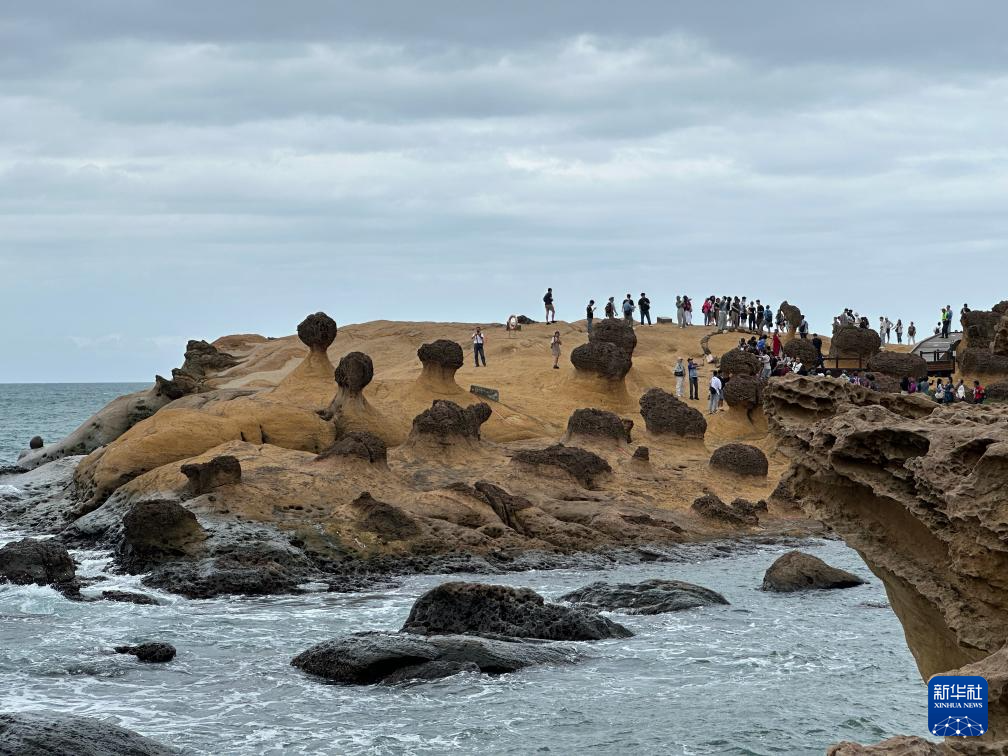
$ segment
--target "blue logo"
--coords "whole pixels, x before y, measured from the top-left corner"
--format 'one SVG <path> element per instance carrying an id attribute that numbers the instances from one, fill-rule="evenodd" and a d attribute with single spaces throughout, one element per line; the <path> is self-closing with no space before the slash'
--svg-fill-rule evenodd
<path id="1" fill-rule="evenodd" d="M 932 735 L 943 737 L 961 737 L 978 736 L 984 734 L 988 728 L 988 682 L 981 676 L 936 676 L 931 678 L 928 684 L 928 729 Z"/>

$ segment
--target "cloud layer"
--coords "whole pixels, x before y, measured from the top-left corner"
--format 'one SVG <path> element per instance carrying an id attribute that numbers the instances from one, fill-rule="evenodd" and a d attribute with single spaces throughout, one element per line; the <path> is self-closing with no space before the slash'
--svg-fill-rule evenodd
<path id="1" fill-rule="evenodd" d="M 646 289 L 661 313 L 678 292 L 733 294 L 799 302 L 820 329 L 843 305 L 929 326 L 942 304 L 985 306 L 1008 295 L 999 289 L 1005 277 L 1008 81 L 995 32 L 1007 12 L 994 3 L 952 9 L 935 3 L 844 4 L 843 9 L 782 2 L 772 17 L 749 2 L 714 11 L 670 3 L 509 5 L 385 3 L 341 6 L 228 3 L 105 2 L 36 12 L 26 3 L 0 23 L 0 314 L 13 328 L 0 380 L 141 380 L 179 363 L 185 340 L 238 332 L 289 333 L 305 313 L 324 308 L 341 323 L 375 319 L 501 321 L 513 311 L 537 316 L 544 288 L 555 288 L 560 318 L 580 318 L 585 300 Z"/>

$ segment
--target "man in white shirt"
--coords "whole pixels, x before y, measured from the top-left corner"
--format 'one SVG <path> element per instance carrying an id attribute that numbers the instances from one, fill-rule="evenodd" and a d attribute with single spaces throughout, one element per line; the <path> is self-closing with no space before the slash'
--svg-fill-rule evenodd
<path id="1" fill-rule="evenodd" d="M 716 414 L 719 406 L 722 389 L 722 382 L 718 375 L 718 371 L 714 370 L 710 383 L 709 415 Z"/>
<path id="2" fill-rule="evenodd" d="M 483 367 L 486 367 L 486 361 L 484 349 L 485 336 L 478 325 L 471 337 L 474 349 L 475 366 L 480 368 L 480 361 L 482 360 Z"/>

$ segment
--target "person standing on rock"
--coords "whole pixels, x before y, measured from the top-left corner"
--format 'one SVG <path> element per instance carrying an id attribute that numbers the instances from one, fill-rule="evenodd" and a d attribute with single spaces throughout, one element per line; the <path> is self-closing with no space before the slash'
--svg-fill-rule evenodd
<path id="1" fill-rule="evenodd" d="M 817 333 L 814 333 L 811 342 L 817 353 L 817 360 L 816 367 L 824 367 L 824 357 L 822 353 L 823 342 Z"/>
<path id="2" fill-rule="evenodd" d="M 911 321 L 909 325 L 907 330 L 908 340 L 908 344 L 912 345 L 915 344 L 915 340 L 917 329 L 913 321 Z"/>
<path id="3" fill-rule="evenodd" d="M 683 395 L 683 388 L 686 376 L 686 369 L 683 362 L 683 358 L 679 357 L 674 368 L 674 374 L 676 381 L 676 397 L 681 399 Z"/>
<path id="4" fill-rule="evenodd" d="M 616 307 L 614 303 L 614 297 L 609 297 L 609 298 L 604 308 L 604 312 L 605 318 L 610 319 L 616 319 Z"/>
<path id="5" fill-rule="evenodd" d="M 551 352 L 554 358 L 553 369 L 559 369 L 559 361 L 561 353 L 561 346 L 562 344 L 559 331 L 558 330 L 554 332 L 551 342 Z"/>
<path id="6" fill-rule="evenodd" d="M 798 327 L 799 335 L 801 339 L 806 339 L 808 335 L 809 327 L 807 320 L 803 317 Z"/>
<path id="7" fill-rule="evenodd" d="M 588 304 L 586 310 L 586 326 L 589 337 L 593 334 L 593 324 L 595 308 L 595 300 L 591 299 Z"/>
<path id="8" fill-rule="evenodd" d="M 902 321 L 899 317 L 895 325 L 895 330 L 898 344 L 902 344 L 902 340 L 904 328 Z"/>
<path id="9" fill-rule="evenodd" d="M 628 293 L 622 304 L 622 309 L 625 322 L 632 326 L 633 324 L 633 314 L 635 309 L 635 305 L 631 295 Z"/>
<path id="10" fill-rule="evenodd" d="M 640 321 L 641 325 L 644 325 L 645 317 L 647 320 L 647 324 L 650 325 L 652 324 L 650 316 L 650 300 L 643 291 L 638 301 Z"/>
<path id="11" fill-rule="evenodd" d="M 486 367 L 486 362 L 484 348 L 485 336 L 478 325 L 472 335 L 472 340 L 474 351 L 475 366 L 479 368 L 481 359 L 484 367 Z"/>
<path id="12" fill-rule="evenodd" d="M 683 327 L 692 326 L 692 312 L 693 308 L 691 299 L 687 295 L 683 295 L 684 322 Z"/>
<path id="13" fill-rule="evenodd" d="M 677 324 L 680 328 L 684 327 L 685 321 L 685 312 L 683 303 L 683 299 L 681 295 L 677 295 L 676 300 L 676 310 Z"/>
<path id="14" fill-rule="evenodd" d="M 773 334 L 772 341 L 771 351 L 774 356 L 775 357 L 779 358 L 781 353 L 782 345 L 779 332 L 779 329 L 775 329 Z"/>
<path id="15" fill-rule="evenodd" d="M 720 403 L 723 385 L 717 370 L 714 369 L 710 383 L 710 393 L 708 414 L 712 415 L 716 413 Z"/>
<path id="16" fill-rule="evenodd" d="M 698 366 L 690 356 L 687 362 L 687 368 L 689 380 L 690 392 L 690 400 L 699 400 L 698 377 Z"/>
<path id="17" fill-rule="evenodd" d="M 546 323 L 548 324 L 555 321 L 555 312 L 553 294 L 550 286 L 543 298 L 546 315 Z"/>

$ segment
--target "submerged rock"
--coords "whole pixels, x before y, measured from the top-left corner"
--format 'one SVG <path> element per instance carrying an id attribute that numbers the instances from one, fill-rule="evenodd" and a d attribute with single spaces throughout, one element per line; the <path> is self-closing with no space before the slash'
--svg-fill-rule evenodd
<path id="1" fill-rule="evenodd" d="M 106 590 L 101 593 L 102 600 L 124 603 L 130 603 L 140 605 L 160 605 L 159 601 L 153 597 L 142 593 L 114 590 Z"/>
<path id="2" fill-rule="evenodd" d="M 119 654 L 131 655 L 136 656 L 139 661 L 147 663 L 165 663 L 171 661 L 176 655 L 176 649 L 170 644 L 162 642 L 147 642 L 132 646 L 117 646 L 114 650 Z"/>
<path id="3" fill-rule="evenodd" d="M 22 712 L 14 714 L 0 714 L 0 754 L 10 754 L 20 756 L 166 756 L 180 752 L 103 720 L 46 712 Z"/>
<path id="4" fill-rule="evenodd" d="M 427 635 L 450 634 L 468 634 L 552 640 L 597 640 L 605 638 L 631 637 L 632 633 L 626 628 L 596 613 L 548 603 L 540 595 L 530 589 L 476 583 L 450 582 L 428 591 L 416 601 L 402 629 L 406 632 Z"/>
<path id="5" fill-rule="evenodd" d="M 466 671 L 479 671 L 490 674 L 510 673 L 533 665 L 567 663 L 576 659 L 576 651 L 556 645 L 521 641 L 492 639 L 459 635 L 442 635 L 423 638 L 406 633 L 356 633 L 317 644 L 295 657 L 290 664 L 307 673 L 340 683 L 349 684 L 393 683 L 421 679 L 436 679 Z"/>
<path id="6" fill-rule="evenodd" d="M 792 551 L 778 558 L 765 574 L 762 586 L 763 591 L 789 592 L 818 589 L 838 589 L 854 587 L 865 584 L 864 580 L 853 574 L 831 566 L 814 556 L 796 551 Z"/>
<path id="7" fill-rule="evenodd" d="M 563 601 L 594 609 L 632 614 L 651 615 L 713 605 L 728 605 L 728 601 L 719 593 L 696 585 L 674 580 L 654 579 L 635 584 L 627 583 L 613 584 L 599 581 L 559 597 Z"/>

